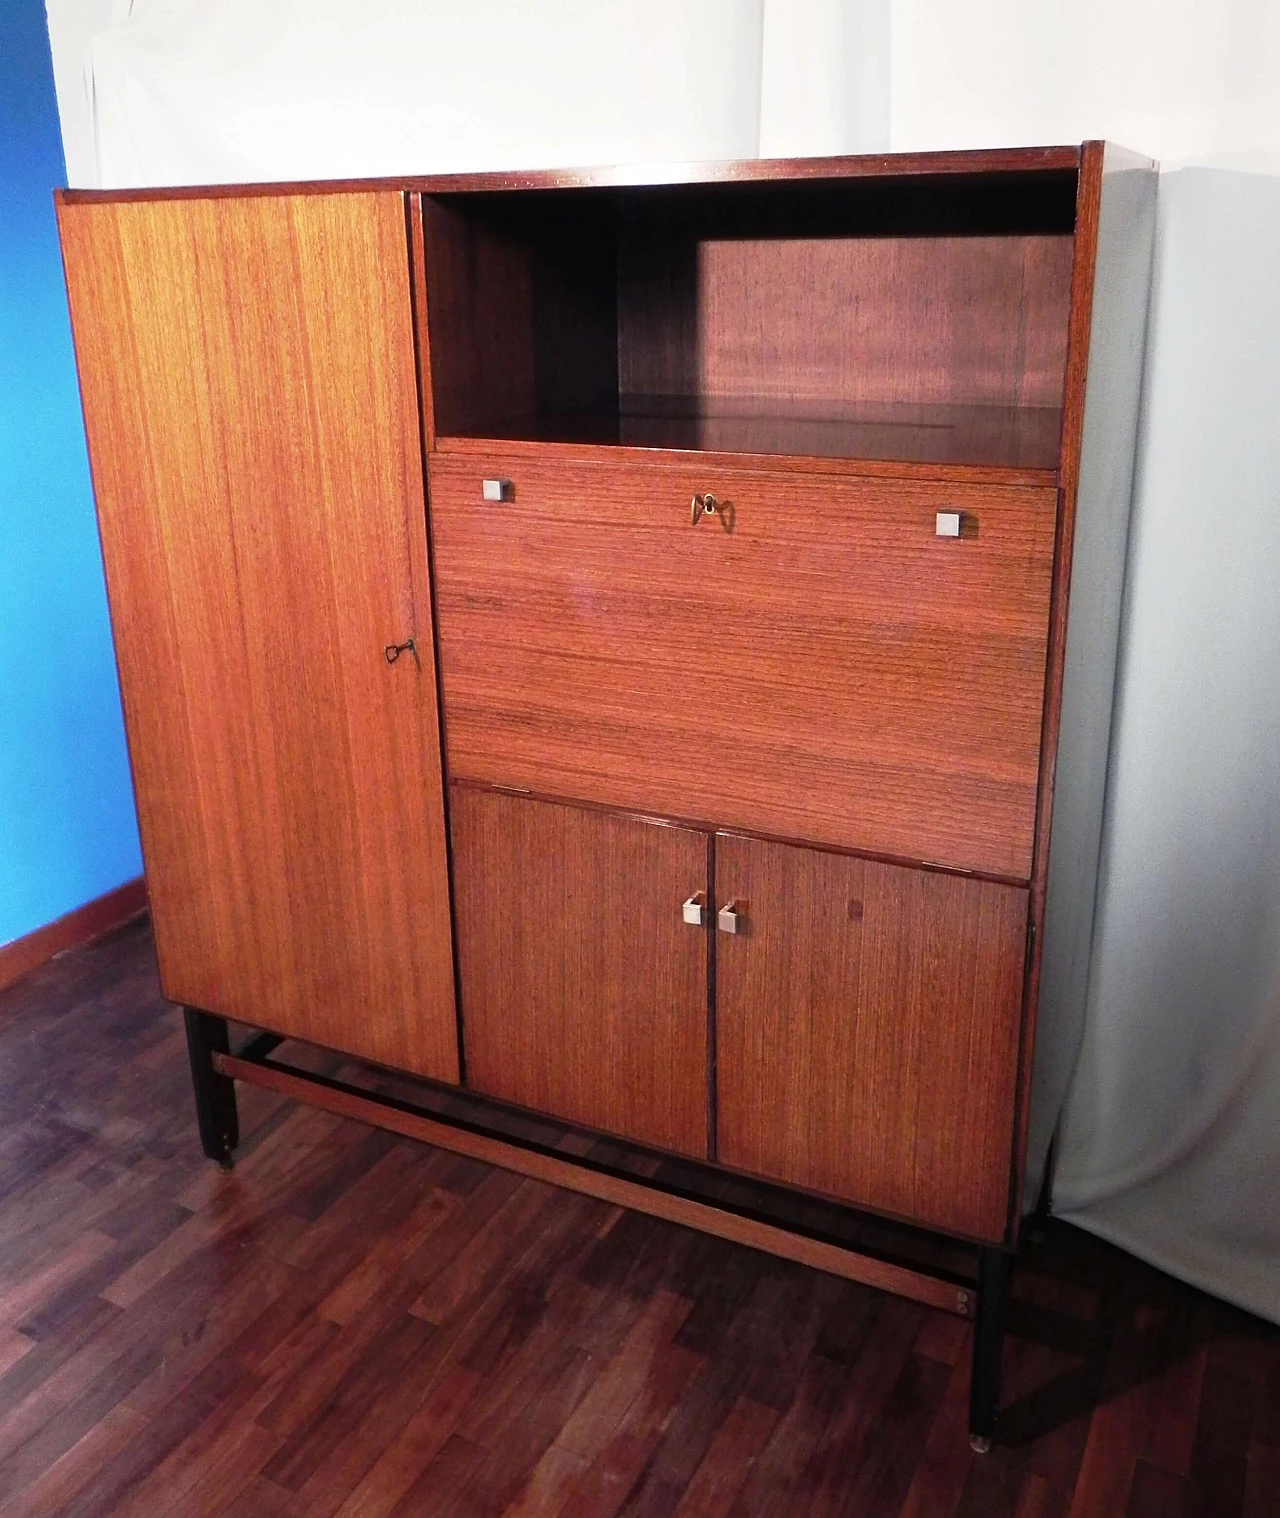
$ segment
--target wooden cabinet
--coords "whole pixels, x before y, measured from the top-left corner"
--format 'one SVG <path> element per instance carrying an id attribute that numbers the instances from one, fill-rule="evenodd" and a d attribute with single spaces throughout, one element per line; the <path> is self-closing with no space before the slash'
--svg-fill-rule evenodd
<path id="1" fill-rule="evenodd" d="M 227 1162 L 236 1142 L 233 1078 L 253 1082 L 977 1317 L 972 1431 L 989 1439 L 999 1366 L 999 1304 L 1018 1230 L 1042 961 L 1050 1006 L 1080 992 L 1099 842 L 1154 205 L 1153 166 L 1121 149 L 1082 147 L 694 166 L 676 183 L 628 169 L 59 197 L 59 216 L 148 880 L 165 992 L 184 1003 L 205 1150 Z M 974 1246 L 972 1280 L 850 1249 L 794 1215 L 798 1190 L 810 1221 L 829 1200 Z M 465 1089 L 422 1105 L 308 1071 L 273 1051 L 286 1035 Z M 266 1030 L 233 1054 L 226 1018 Z M 606 1137 L 564 1140 L 543 1118 Z"/>
<path id="2" fill-rule="evenodd" d="M 450 775 L 1022 879 L 1031 874 L 1057 497 L 1053 488 L 850 478 L 682 462 L 538 461 L 496 452 L 476 458 L 436 455 L 429 469 Z M 502 503 L 483 502 L 485 476 L 509 481 Z M 939 512 L 960 515 L 962 536 L 938 536 Z M 719 503 L 692 522 L 693 498 Z"/>
<path id="3" fill-rule="evenodd" d="M 60 218 L 97 505 L 153 921 L 165 993 L 173 999 L 440 1079 L 456 1079 L 458 1064 L 440 754 L 402 195 L 382 193 L 64 203 Z M 383 648 L 412 638 L 420 652 L 388 665 Z"/>
<path id="4" fill-rule="evenodd" d="M 1027 937 L 1026 889 L 726 833 L 711 836 L 669 824 L 454 783 L 451 804 L 461 996 L 466 1018 L 467 1083 L 474 1091 L 568 1121 L 974 1238 L 1000 1241 L 1006 1226 Z M 714 1040 L 715 1133 L 710 1134 L 709 1029 Z"/>
<path id="5" fill-rule="evenodd" d="M 715 901 L 732 915 L 716 938 L 717 1157 L 728 1165 L 962 1234 L 999 1242 L 1006 1227 L 1026 947 L 1026 889 L 738 836 L 718 835 L 715 847 Z"/>
<path id="6" fill-rule="evenodd" d="M 702 924 L 686 921 L 681 904 L 692 897 L 709 900 L 709 841 L 706 835 L 668 824 L 453 785 L 451 807 L 461 994 L 466 1014 L 467 1084 L 481 1093 L 680 1154 L 708 1158 L 708 1024 L 709 944 Z"/>

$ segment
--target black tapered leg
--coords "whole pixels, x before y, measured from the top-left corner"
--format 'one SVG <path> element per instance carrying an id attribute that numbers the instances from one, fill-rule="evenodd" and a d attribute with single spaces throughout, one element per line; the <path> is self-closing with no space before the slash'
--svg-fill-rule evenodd
<path id="1" fill-rule="evenodd" d="M 213 1054 L 231 1052 L 226 1019 L 186 1006 L 184 1016 L 200 1137 L 204 1153 L 225 1167 L 231 1166 L 233 1152 L 239 1140 L 238 1115 L 233 1080 L 214 1069 Z"/>
<path id="2" fill-rule="evenodd" d="M 983 1248 L 980 1253 L 970 1404 L 970 1442 L 975 1451 L 985 1452 L 990 1449 L 999 1405 L 1001 1364 L 1005 1308 L 1013 1261 L 1012 1253 L 998 1248 Z"/>

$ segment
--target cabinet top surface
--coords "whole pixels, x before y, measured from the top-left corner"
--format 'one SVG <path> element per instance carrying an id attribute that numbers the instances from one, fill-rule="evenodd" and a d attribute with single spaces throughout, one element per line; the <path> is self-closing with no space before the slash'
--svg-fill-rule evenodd
<path id="1" fill-rule="evenodd" d="M 1018 148 L 679 163 L 666 162 L 555 169 L 526 169 L 479 173 L 317 181 L 175 186 L 106 190 L 57 190 L 56 199 L 63 204 L 100 201 L 260 194 L 356 192 L 376 190 L 408 190 L 434 194 L 479 192 L 712 185 L 898 177 L 1005 175 L 1070 172 L 1080 168 L 1081 145 Z"/>

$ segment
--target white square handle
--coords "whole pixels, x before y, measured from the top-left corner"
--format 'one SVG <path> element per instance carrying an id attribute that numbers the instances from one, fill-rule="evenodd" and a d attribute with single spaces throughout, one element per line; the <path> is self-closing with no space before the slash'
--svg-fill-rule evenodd
<path id="1" fill-rule="evenodd" d="M 961 534 L 962 512 L 937 512 L 936 517 L 936 535 L 940 537 L 947 537 L 958 538 Z"/>
<path id="2" fill-rule="evenodd" d="M 682 903 L 682 920 L 688 924 L 698 926 L 706 926 L 708 909 L 706 902 L 706 894 L 700 891 L 695 893 Z"/>
<path id="3" fill-rule="evenodd" d="M 511 493 L 511 480 L 501 478 L 493 479 L 487 478 L 482 481 L 482 495 L 484 500 L 488 502 L 499 502 L 510 499 Z"/>

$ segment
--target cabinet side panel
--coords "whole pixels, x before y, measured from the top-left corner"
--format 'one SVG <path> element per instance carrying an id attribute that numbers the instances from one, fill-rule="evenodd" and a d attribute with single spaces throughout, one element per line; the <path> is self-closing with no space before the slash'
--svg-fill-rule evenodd
<path id="1" fill-rule="evenodd" d="M 506 418 L 532 413 L 535 407 L 535 312 L 532 250 L 527 243 L 501 233 L 479 217 L 470 217 L 428 195 L 421 199 L 435 433 L 444 434 L 500 425 Z"/>
<path id="2" fill-rule="evenodd" d="M 682 921 L 681 902 L 707 887 L 709 838 L 693 830 L 454 785 L 450 797 L 460 971 L 468 1084 L 476 1090 L 550 1115 L 685 1154 L 707 1157 L 707 929 Z"/>
<path id="3" fill-rule="evenodd" d="M 402 195 L 379 194 L 63 205 L 61 225 L 108 586 L 162 976 L 167 995 L 238 1019 L 444 1079 L 457 1078 L 443 806 L 429 599 L 411 561 L 422 549 L 424 511 Z M 413 637 L 429 657 L 387 665 L 382 648 Z"/>
<path id="4" fill-rule="evenodd" d="M 1026 890 L 721 834 L 716 845 L 716 905 L 736 902 L 746 919 L 745 933 L 717 936 L 718 1157 L 724 1164 L 801 1186 L 943 1230 L 990 1240 L 1004 1236 L 1012 1142 L 1027 903 Z"/>
<path id="5" fill-rule="evenodd" d="M 1034 964 L 1029 1000 L 1033 1016 L 1035 1076 L 1027 1139 L 1027 1195 L 1034 1197 L 1079 1047 L 1089 969 L 1142 378 L 1158 177 L 1151 162 L 1107 143 L 1100 173 L 1096 250 L 1078 457 L 1063 457 L 1064 492 L 1075 489 L 1073 541 L 1059 573 L 1058 595 L 1068 600 L 1059 731 L 1046 733 L 1050 783 L 1052 848 L 1042 805 L 1036 882 L 1045 890 L 1039 960 Z"/>

